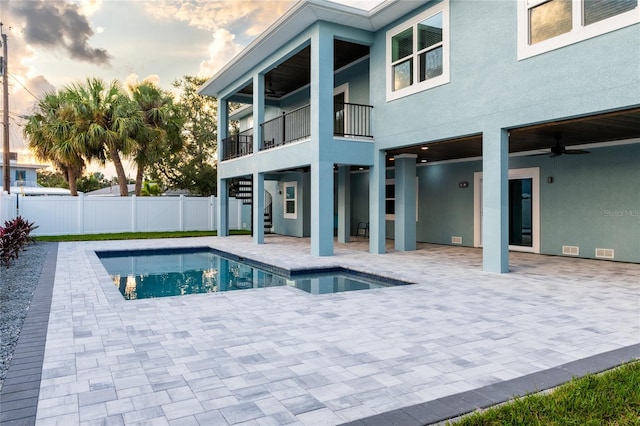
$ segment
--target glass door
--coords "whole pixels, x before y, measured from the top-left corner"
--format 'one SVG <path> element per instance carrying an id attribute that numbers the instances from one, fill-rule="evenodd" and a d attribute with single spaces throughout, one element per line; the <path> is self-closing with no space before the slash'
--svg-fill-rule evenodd
<path id="1" fill-rule="evenodd" d="M 532 234 L 532 214 L 533 210 L 532 203 L 532 178 L 517 178 L 509 180 L 509 245 L 514 246 L 529 247 L 533 247 Z"/>

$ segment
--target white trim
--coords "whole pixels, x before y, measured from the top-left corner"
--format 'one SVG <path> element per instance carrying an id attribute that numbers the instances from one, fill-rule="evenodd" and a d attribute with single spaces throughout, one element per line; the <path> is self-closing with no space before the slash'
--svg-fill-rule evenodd
<path id="1" fill-rule="evenodd" d="M 539 167 L 531 167 L 533 168 L 509 169 L 509 180 L 514 179 L 532 179 L 532 192 L 531 196 L 532 202 L 532 220 L 531 218 L 532 247 L 515 246 L 510 245 L 508 250 L 536 253 L 540 253 L 540 169 Z M 474 172 L 474 247 L 482 247 L 482 172 Z"/>
<path id="2" fill-rule="evenodd" d="M 386 98 L 387 102 L 420 92 L 438 86 L 449 83 L 450 79 L 450 63 L 449 12 L 449 0 L 445 0 L 431 8 L 394 27 L 386 32 L 386 55 L 385 62 L 386 84 Z M 443 70 L 440 76 L 418 82 L 419 69 L 417 47 L 417 31 L 413 31 L 414 42 L 413 63 L 413 69 L 414 81 L 411 85 L 399 90 L 393 91 L 392 54 L 392 38 L 396 35 L 410 27 L 415 29 L 417 24 L 439 13 L 442 13 L 443 26 L 442 55 L 442 62 Z"/>
<path id="3" fill-rule="evenodd" d="M 517 40 L 518 60 L 522 60 L 534 56 L 560 48 L 591 38 L 611 32 L 640 22 L 640 5 L 634 9 L 629 11 L 586 26 L 583 23 L 583 0 L 572 0 L 572 16 L 573 26 L 572 30 L 568 32 L 532 45 L 529 44 L 529 25 L 528 10 L 544 1 L 532 0 L 530 1 L 517 1 Z"/>
<path id="4" fill-rule="evenodd" d="M 283 217 L 286 219 L 297 219 L 297 210 L 298 194 L 297 185 L 298 185 L 297 181 L 292 181 L 288 182 L 283 182 Z M 294 213 L 287 213 L 287 201 L 293 201 L 294 205 Z M 287 188 L 294 188 L 294 199 L 287 199 Z"/>

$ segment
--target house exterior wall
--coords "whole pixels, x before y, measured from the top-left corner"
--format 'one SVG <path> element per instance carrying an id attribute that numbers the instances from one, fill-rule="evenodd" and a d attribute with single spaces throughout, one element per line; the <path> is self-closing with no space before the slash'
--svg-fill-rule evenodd
<path id="1" fill-rule="evenodd" d="M 508 128 L 587 114 L 640 104 L 640 63 L 637 59 L 640 25 L 631 26 L 521 61 L 517 61 L 517 37 L 516 2 L 496 1 L 466 1 L 450 0 L 451 68 L 450 83 L 386 103 L 386 29 L 401 24 L 400 20 L 377 32 L 371 51 L 371 101 L 378 117 L 384 117 L 373 122 L 377 148 L 382 149 L 481 133 L 488 128 Z"/>
<path id="2" fill-rule="evenodd" d="M 509 169 L 540 168 L 540 254 L 562 255 L 562 246 L 575 246 L 580 248 L 579 257 L 595 258 L 595 248 L 614 249 L 616 261 L 640 262 L 640 199 L 637 188 L 640 188 L 640 143 L 590 149 L 590 155 L 552 157 L 544 156 L 524 156 L 510 157 Z M 418 242 L 452 245 L 453 236 L 461 237 L 463 246 L 474 247 L 474 173 L 483 171 L 481 160 L 418 166 L 418 215 L 416 238 Z M 368 210 L 369 201 L 368 172 L 354 173 L 351 180 L 352 224 L 369 221 Z M 385 236 L 390 239 L 394 239 L 394 221 L 387 220 Z M 467 188 L 461 188 L 457 185 L 462 181 L 470 183 Z M 552 183 L 547 182 L 548 177 L 553 178 Z"/>
<path id="3" fill-rule="evenodd" d="M 24 182 L 29 185 L 34 186 L 37 181 L 37 173 L 35 168 L 29 167 L 23 167 L 19 165 L 12 164 L 10 167 L 10 186 L 19 186 L 16 178 L 17 174 L 24 172 L 25 176 Z M 4 173 L 2 173 L 3 168 L 0 164 L 0 186 L 4 185 Z"/>
<path id="4" fill-rule="evenodd" d="M 540 253 L 561 254 L 563 245 L 581 246 L 580 257 L 590 257 L 595 248 L 614 248 L 616 260 L 639 261 L 638 194 L 638 143 L 593 148 L 591 155 L 554 157 L 508 157 L 509 129 L 565 120 L 640 106 L 640 64 L 638 58 L 639 23 L 521 60 L 518 59 L 518 1 L 482 1 L 444 0 L 429 2 L 371 34 L 318 20 L 221 93 L 229 97 L 256 73 L 263 72 L 311 43 L 311 86 L 283 100 L 277 108 L 265 107 L 265 118 L 308 103 L 312 104 L 311 140 L 298 142 L 221 164 L 220 178 L 306 166 L 311 166 L 310 185 L 300 192 L 311 222 L 312 252 L 318 248 L 313 240 L 321 234 L 325 246 L 327 223 L 315 229 L 314 218 L 323 218 L 331 199 L 325 193 L 338 186 L 324 184 L 333 163 L 369 166 L 369 172 L 352 173 L 350 218 L 352 230 L 361 221 L 371 222 L 371 253 L 384 253 L 384 238 L 394 238 L 396 221 L 384 219 L 384 178 L 393 178 L 393 170 L 385 170 L 384 151 L 473 135 L 483 135 L 482 159 L 417 166 L 418 216 L 415 234 L 417 241 L 451 244 L 453 235 L 462 239 L 462 244 L 472 246 L 477 232 L 474 173 L 483 172 L 482 222 L 485 270 L 497 272 L 508 271 L 508 169 L 536 168 L 540 177 Z M 448 16 L 449 82 L 408 96 L 388 100 L 387 79 L 387 32 L 433 7 L 444 7 Z M 349 83 L 349 102 L 374 105 L 373 142 L 341 141 L 328 135 L 330 89 Z M 330 40 L 350 34 L 371 42 L 369 58 L 334 75 L 326 65 L 332 52 Z M 292 228 L 274 221 L 275 232 L 300 236 L 298 223 Z M 469 183 L 468 189 L 457 186 L 461 180 Z M 554 176 L 553 184 L 546 184 L 546 176 Z"/>

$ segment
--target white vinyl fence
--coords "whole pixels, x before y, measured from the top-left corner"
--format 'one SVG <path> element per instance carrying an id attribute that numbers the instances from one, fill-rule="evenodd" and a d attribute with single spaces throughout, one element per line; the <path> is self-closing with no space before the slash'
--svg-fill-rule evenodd
<path id="1" fill-rule="evenodd" d="M 38 226 L 32 235 L 60 235 L 106 233 L 170 231 L 217 230 L 216 197 L 103 197 L 78 195 L 78 197 L 62 196 L 30 196 L 0 194 L 0 219 L 1 223 L 18 215 Z M 235 199 L 229 199 L 229 229 L 250 229 L 250 207 Z"/>

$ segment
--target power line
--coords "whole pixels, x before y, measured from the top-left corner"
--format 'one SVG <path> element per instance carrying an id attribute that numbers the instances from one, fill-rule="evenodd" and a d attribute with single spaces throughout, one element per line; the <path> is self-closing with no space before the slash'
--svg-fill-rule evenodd
<path id="1" fill-rule="evenodd" d="M 12 74 L 10 73 L 7 74 L 12 77 L 18 84 L 32 96 L 35 100 L 39 100 L 39 98 L 35 95 L 26 87 Z"/>

